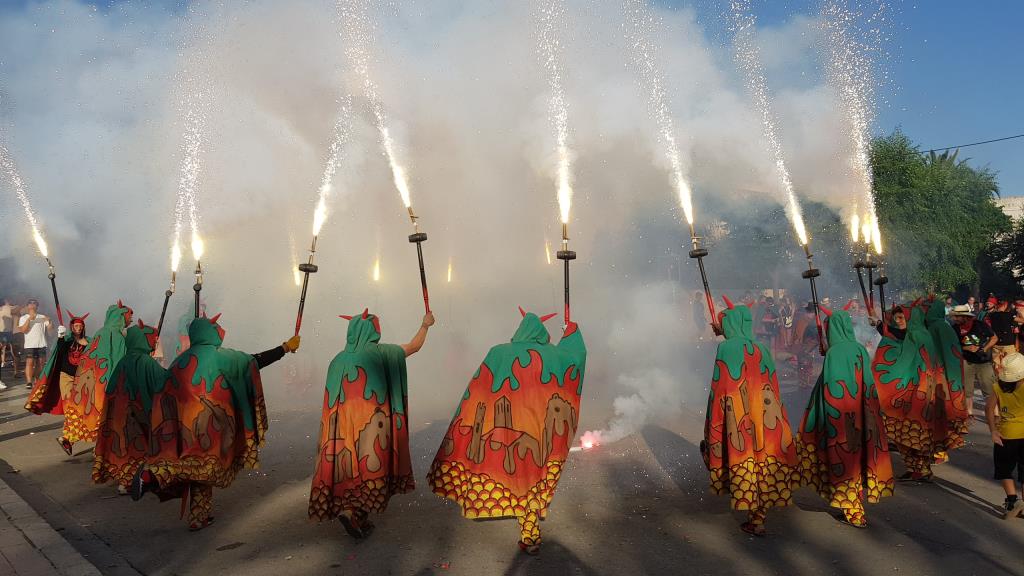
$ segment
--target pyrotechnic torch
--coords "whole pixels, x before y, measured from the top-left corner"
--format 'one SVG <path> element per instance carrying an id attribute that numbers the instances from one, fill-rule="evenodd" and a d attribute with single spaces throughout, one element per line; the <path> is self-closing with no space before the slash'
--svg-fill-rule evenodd
<path id="1" fill-rule="evenodd" d="M 889 281 L 880 265 L 882 253 L 882 247 L 880 237 L 880 232 L 877 228 L 877 219 L 874 224 L 875 228 L 873 236 L 874 247 L 879 259 L 879 277 L 873 281 L 874 285 L 878 286 L 880 311 L 883 319 L 886 307 L 884 287 Z"/>
<path id="2" fill-rule="evenodd" d="M 193 254 L 196 260 L 195 277 L 195 283 L 193 287 L 195 295 L 195 310 L 194 314 L 197 319 L 200 315 L 200 294 L 203 287 L 203 273 L 201 265 L 201 259 L 204 250 L 204 246 L 202 241 L 197 234 L 193 233 L 192 242 L 192 246 Z"/>
<path id="3" fill-rule="evenodd" d="M 63 317 L 55 281 L 55 268 L 48 256 L 48 249 L 44 239 L 38 229 L 34 229 L 33 232 L 34 239 L 40 252 L 47 264 L 49 272 L 48 277 L 50 281 L 56 310 L 58 318 L 59 324 L 63 326 Z"/>
<path id="4" fill-rule="evenodd" d="M 564 262 L 564 312 L 565 324 L 568 325 L 571 319 L 570 308 L 570 261 L 576 259 L 576 252 L 569 249 L 568 225 L 566 221 L 562 221 L 562 249 L 556 252 L 556 257 Z"/>
<path id="5" fill-rule="evenodd" d="M 180 262 L 181 252 L 177 242 L 172 249 L 171 275 L 171 279 L 169 287 L 165 292 L 165 299 L 164 299 L 161 312 L 156 330 L 157 338 L 160 336 L 170 298 L 174 293 L 176 288 L 176 273 Z"/>
<path id="6" fill-rule="evenodd" d="M 297 270 L 303 274 L 294 335 L 298 336 L 300 331 L 308 287 L 309 275 L 318 272 L 318 266 L 313 262 L 316 249 L 319 231 L 326 217 L 326 206 L 322 197 L 314 214 L 313 238 L 309 252 L 308 262 L 300 263 Z"/>
<path id="7" fill-rule="evenodd" d="M 813 256 L 809 248 L 809 243 L 805 241 L 802 245 L 805 253 L 808 265 L 808 269 L 802 272 L 802 277 L 809 280 L 814 310 L 820 354 L 824 356 L 826 352 L 823 329 L 820 314 L 818 293 L 816 287 L 816 278 L 820 276 L 820 271 L 814 267 L 813 260 Z"/>
<path id="8" fill-rule="evenodd" d="M 701 238 L 696 235 L 694 225 L 691 219 L 688 219 L 692 248 L 689 252 L 689 257 L 697 261 L 705 294 L 706 302 L 711 319 L 711 325 L 719 329 L 718 322 L 713 299 L 711 294 L 703 260 L 709 254 L 708 250 L 701 245 Z"/>
<path id="9" fill-rule="evenodd" d="M 415 232 L 408 237 L 409 242 L 416 244 L 422 292 L 424 303 L 426 313 L 430 313 L 429 297 L 425 269 L 422 247 L 422 243 L 427 240 L 427 234 L 418 230 L 418 217 L 414 212 L 410 203 L 406 203 L 407 210 Z"/>
<path id="10" fill-rule="evenodd" d="M 865 262 L 860 257 L 858 253 L 860 229 L 859 224 L 859 217 L 855 214 L 852 218 L 851 224 L 852 246 L 855 260 L 853 266 L 856 272 L 864 306 L 869 313 L 871 312 L 871 307 L 866 285 L 864 281 L 863 271 L 865 267 Z"/>

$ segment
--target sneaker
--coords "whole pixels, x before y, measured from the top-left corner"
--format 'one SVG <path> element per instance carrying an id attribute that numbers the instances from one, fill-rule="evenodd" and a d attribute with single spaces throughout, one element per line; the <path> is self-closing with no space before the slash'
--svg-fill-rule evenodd
<path id="1" fill-rule="evenodd" d="M 1003 519 L 1009 520 L 1015 517 L 1021 512 L 1022 504 L 1019 498 L 1012 498 L 1014 499 L 1007 498 L 1003 506 Z"/>
<path id="2" fill-rule="evenodd" d="M 0 391 L 8 389 L 7 388 L 7 387 L 1 380 L 0 382 Z"/>

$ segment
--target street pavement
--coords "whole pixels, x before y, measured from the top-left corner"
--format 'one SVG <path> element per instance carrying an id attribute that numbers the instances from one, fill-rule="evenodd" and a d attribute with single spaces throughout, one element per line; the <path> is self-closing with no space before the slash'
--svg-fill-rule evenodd
<path id="1" fill-rule="evenodd" d="M 912 574 L 1024 574 L 1024 519 L 1004 521 L 997 511 L 1004 494 L 991 477 L 991 444 L 981 422 L 975 422 L 968 446 L 953 453 L 951 463 L 936 467 L 937 481 L 923 485 L 898 485 L 896 495 L 868 508 L 869 530 L 859 530 L 839 523 L 820 499 L 805 488 L 798 493 L 795 506 L 769 514 L 767 538 L 753 538 L 738 530 L 743 515 L 729 511 L 727 500 L 707 493 L 707 475 L 697 448 L 702 433 L 703 417 L 687 409 L 670 421 L 652 424 L 619 442 L 571 454 L 547 521 L 543 525 L 544 545 L 539 558 L 519 553 L 515 521 L 472 522 L 462 519 L 455 507 L 424 490 L 424 480 L 414 494 L 395 497 L 370 539 L 358 543 L 346 535 L 338 523 L 309 521 L 306 510 L 320 410 L 282 410 L 268 399 L 271 423 L 260 470 L 243 472 L 231 488 L 215 491 L 215 524 L 201 532 L 188 533 L 176 501 L 162 504 L 150 496 L 137 503 L 116 494 L 115 488 L 90 483 L 91 446 L 78 445 L 74 457 L 67 457 L 56 444 L 61 418 L 31 415 L 22 409 L 28 390 L 20 383 L 0 393 L 0 506 L 5 483 L 78 552 L 81 558 L 104 574 L 135 575 L 237 574 L 279 576 L 283 574 L 499 574 L 604 575 L 663 574 Z M 412 451 L 418 480 L 424 477 L 448 421 L 419 419 L 412 404 Z M 793 426 L 799 421 L 807 393 L 784 385 L 784 396 Z M 15 535 L 0 523 L 0 544 Z M 584 411 L 607 409 L 585 404 Z M 896 459 L 897 475 L 904 470 Z"/>

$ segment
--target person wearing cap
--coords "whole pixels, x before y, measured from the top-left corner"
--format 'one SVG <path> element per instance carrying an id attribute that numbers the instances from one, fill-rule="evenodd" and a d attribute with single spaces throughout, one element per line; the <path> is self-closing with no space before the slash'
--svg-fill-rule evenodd
<path id="1" fill-rule="evenodd" d="M 994 478 L 1000 481 L 1006 494 L 1006 498 L 1003 506 L 1005 519 L 1024 518 L 1024 513 L 1017 490 L 1017 485 L 1024 482 L 1024 355 L 1015 352 L 1006 356 L 1003 362 L 1003 369 L 993 393 L 986 399 L 986 416 L 993 443 Z M 1017 472 L 1017 480 L 1012 476 L 1015 468 Z"/>
<path id="2" fill-rule="evenodd" d="M 973 411 L 974 390 L 979 388 L 986 399 L 991 393 L 996 381 L 996 376 L 992 360 L 992 350 L 999 340 L 989 325 L 978 320 L 967 305 L 957 305 L 951 314 L 960 339 L 962 349 L 966 405 L 969 418 Z"/>
<path id="3" fill-rule="evenodd" d="M 53 329 L 50 320 L 44 315 L 38 313 L 38 300 L 30 299 L 26 306 L 26 312 L 19 320 L 17 331 L 24 335 L 24 343 L 23 352 L 25 359 L 25 369 L 26 387 L 33 388 L 38 370 L 45 365 L 47 348 L 46 335 Z"/>
<path id="4" fill-rule="evenodd" d="M 991 295 L 985 300 L 984 309 L 977 312 L 977 320 L 988 322 L 988 315 L 996 309 L 998 305 L 998 299 Z"/>

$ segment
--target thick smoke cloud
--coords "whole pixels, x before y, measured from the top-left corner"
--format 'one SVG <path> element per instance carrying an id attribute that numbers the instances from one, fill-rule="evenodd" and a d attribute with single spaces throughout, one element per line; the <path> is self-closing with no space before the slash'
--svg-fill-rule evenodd
<path id="1" fill-rule="evenodd" d="M 410 338 L 422 312 L 411 232 L 357 83 L 348 71 L 332 1 L 252 1 L 173 12 L 126 3 L 104 13 L 73 1 L 43 2 L 5 11 L 0 22 L 0 82 L 7 96 L 4 137 L 14 152 L 49 239 L 65 304 L 77 311 L 99 312 L 119 296 L 154 323 L 168 279 L 169 238 L 183 142 L 177 82 L 194 66 L 206 67 L 213 84 L 199 203 L 207 249 L 204 297 L 228 329 L 228 345 L 254 352 L 278 344 L 290 334 L 297 296 L 290 269 L 309 241 L 313 206 L 340 98 L 351 93 L 356 114 L 351 142 L 344 150 L 317 256 L 322 271 L 312 278 L 300 353 L 267 371 L 266 387 L 274 405 L 318 410 L 326 364 L 343 345 L 346 326 L 336 315 L 370 308 L 381 313 L 386 341 Z M 438 327 L 410 366 L 414 423 L 445 418 L 488 347 L 511 337 L 519 318 L 516 306 L 544 313 L 561 309 L 561 270 L 545 262 L 544 241 L 559 238 L 545 78 L 538 62 L 529 3 L 440 0 L 391 6 L 378 12 L 372 70 L 411 178 L 412 200 L 431 239 L 424 245 Z M 622 434 L 646 418 L 671 415 L 674 406 L 704 398 L 711 357 L 678 353 L 693 348 L 688 298 L 698 281 L 683 248 L 686 238 L 647 104 L 629 67 L 618 3 L 573 1 L 564 63 L 576 176 L 571 236 L 580 258 L 574 266 L 574 312 L 590 347 L 583 427 L 601 427 L 611 415 L 614 396 Z M 727 219 L 752 197 L 774 199 L 779 188 L 727 45 L 713 43 L 691 10 L 659 11 L 660 61 L 693 181 L 698 224 Z M 799 17 L 761 33 L 784 143 L 798 191 L 839 208 L 855 193 L 845 183 L 844 138 L 833 97 L 820 77 L 813 19 Z M 12 194 L 4 199 L 0 256 L 15 258 L 17 274 L 44 300 L 49 286 Z M 190 259 L 186 254 L 171 312 L 170 329 L 191 301 Z M 775 262 L 749 262 L 751 279 L 768 272 Z M 383 262 L 380 284 L 369 277 L 376 256 Z M 454 277 L 445 282 L 450 258 Z"/>

